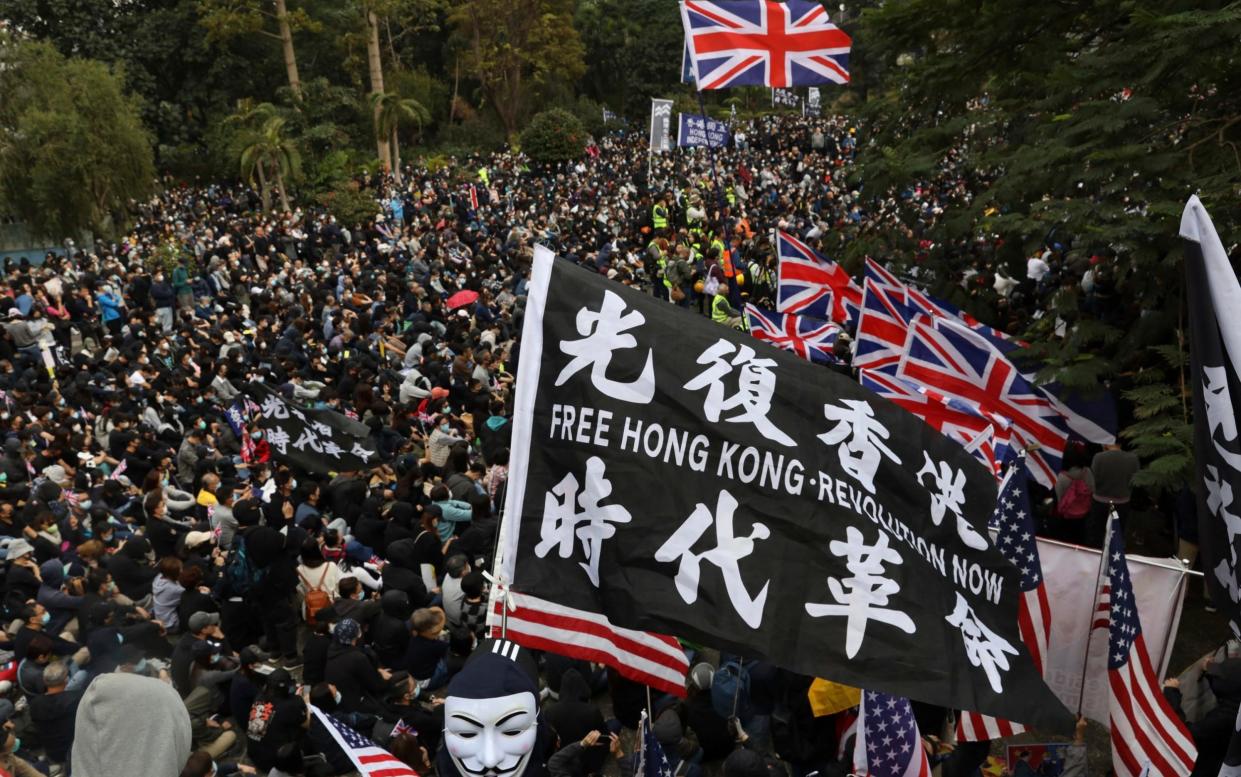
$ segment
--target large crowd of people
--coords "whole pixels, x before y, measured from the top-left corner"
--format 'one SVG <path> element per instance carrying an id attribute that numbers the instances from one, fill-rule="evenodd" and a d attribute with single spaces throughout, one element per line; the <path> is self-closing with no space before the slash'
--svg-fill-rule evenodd
<path id="1" fill-rule="evenodd" d="M 366 734 L 424 775 L 435 770 L 442 737 L 442 693 L 486 631 L 487 572 L 506 486 L 514 379 L 532 246 L 543 242 L 565 259 L 732 326 L 744 300 L 771 301 L 777 273 L 770 232 L 782 228 L 831 253 L 868 231 L 896 230 L 917 242 L 946 210 L 970 204 L 972 185 L 949 156 L 935 177 L 897 192 L 862 193 L 848 184 L 859 131 L 844 118 L 767 117 L 746 123 L 729 149 L 678 151 L 647 160 L 645 136 L 620 133 L 601 138 L 580 161 L 542 169 L 511 152 L 476 157 L 433 172 L 409 165 L 400 185 L 390 174 L 358 180 L 376 202 L 374 218 L 345 225 L 320 208 L 263 214 L 256 193 L 239 187 L 173 185 L 140 207 L 137 222 L 120 241 L 40 261 L 8 263 L 0 296 L 0 534 L 5 572 L 1 768 L 15 775 L 339 775 L 354 767 L 309 704 Z M 558 741 L 531 774 L 576 777 L 634 769 L 631 731 L 650 702 L 656 735 L 679 776 L 722 768 L 729 777 L 850 773 L 836 718 L 814 718 L 805 694 L 811 680 L 753 660 L 741 721 L 712 706 L 710 688 L 719 658 L 699 651 L 684 700 L 654 695 L 609 669 L 547 653 L 540 664 L 546 717 Z M 317 476 L 285 466 L 253 422 L 234 429 L 225 415 L 251 381 L 264 383 L 294 401 L 343 413 L 366 425 L 384 463 L 370 470 Z M 1060 242 L 1031 257 L 1027 277 L 1011 278 L 991 268 L 996 248 L 983 239 L 963 249 L 963 274 L 951 284 L 967 297 L 981 289 L 1000 325 L 1039 305 L 1077 275 Z M 949 746 L 926 740 L 944 775 L 974 775 L 988 746 Z M 942 732 L 947 711 L 917 705 L 921 731 Z M 1107 295 L 1106 262 L 1093 261 L 1092 295 Z M 464 290 L 472 301 L 450 307 L 447 301 Z"/>

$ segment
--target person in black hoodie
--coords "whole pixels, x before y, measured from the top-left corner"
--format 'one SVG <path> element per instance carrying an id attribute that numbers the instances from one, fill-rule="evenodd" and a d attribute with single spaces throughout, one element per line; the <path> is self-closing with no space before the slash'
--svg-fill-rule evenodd
<path id="1" fill-rule="evenodd" d="M 357 621 L 345 617 L 333 628 L 333 643 L 328 652 L 328 659 L 325 680 L 337 688 L 341 695 L 340 707 L 343 711 L 371 715 L 393 722 L 398 719 L 390 713 L 386 702 L 387 696 L 392 692 L 394 683 L 409 683 L 408 673 L 394 673 L 380 667 L 373 654 L 360 645 L 361 628 Z"/>
<path id="2" fill-rule="evenodd" d="M 407 538 L 399 540 L 388 547 L 386 558 L 388 562 L 383 571 L 383 587 L 385 591 L 401 591 L 406 595 L 413 610 L 429 605 L 431 599 L 419 568 L 418 557 L 418 549 L 414 539 Z"/>
<path id="3" fill-rule="evenodd" d="M 380 598 L 381 612 L 371 625 L 370 630 L 371 643 L 381 666 L 391 668 L 399 666 L 404 657 L 411 635 L 408 621 L 414 609 L 407 594 L 400 590 L 387 590 Z"/>
<path id="4" fill-rule="evenodd" d="M 158 569 L 151 564 L 148 555 L 152 550 L 149 541 L 141 537 L 135 537 L 127 541 L 108 561 L 108 569 L 120 592 L 139 606 L 149 607 L 151 603 L 151 591 L 153 580 L 158 574 Z"/>
<path id="5" fill-rule="evenodd" d="M 270 526 L 258 526 L 241 530 L 250 562 L 258 569 L 263 570 L 261 579 L 244 597 L 254 613 L 259 614 L 268 648 L 273 654 L 281 656 L 282 665 L 286 668 L 299 666 L 297 647 L 297 608 L 295 603 L 297 586 L 297 552 L 306 534 L 300 530 L 290 526 L 287 536 Z"/>
<path id="6" fill-rule="evenodd" d="M 1198 751 L 1198 758 L 1190 777 L 1214 776 L 1219 774 L 1233 733 L 1238 710 L 1241 705 L 1241 659 L 1229 659 L 1216 663 L 1209 657 L 1203 661 L 1202 681 L 1207 682 L 1216 699 L 1217 705 L 1197 722 L 1185 721 Z M 1181 703 L 1182 695 L 1178 678 L 1171 678 L 1164 682 L 1163 694 L 1179 716 L 1184 719 Z"/>
<path id="7" fill-rule="evenodd" d="M 383 554 L 393 543 L 406 539 L 413 539 L 416 533 L 413 526 L 414 512 L 413 506 L 407 502 L 393 501 L 387 506 L 384 516 L 388 522 L 384 532 L 383 541 Z"/>
<path id="8" fill-rule="evenodd" d="M 586 681 L 576 669 L 570 668 L 564 672 L 560 682 L 559 699 L 546 712 L 548 721 L 558 737 L 561 746 L 580 741 L 593 730 L 602 734 L 608 733 L 603 716 L 596 705 L 592 703 L 590 689 Z M 604 761 L 607 757 L 610 740 L 602 737 L 595 745 L 585 749 L 581 759 L 582 774 L 601 774 Z"/>

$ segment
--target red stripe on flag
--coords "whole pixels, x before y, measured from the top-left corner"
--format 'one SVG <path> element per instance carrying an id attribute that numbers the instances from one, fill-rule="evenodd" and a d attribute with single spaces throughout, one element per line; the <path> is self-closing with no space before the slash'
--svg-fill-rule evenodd
<path id="1" fill-rule="evenodd" d="M 719 77 L 704 86 L 703 89 L 713 89 L 718 87 L 729 80 L 736 74 L 748 68 L 761 61 L 761 56 L 751 56 L 740 63 Z"/>
<path id="2" fill-rule="evenodd" d="M 1175 775 L 1173 768 L 1158 747 L 1147 734 L 1145 728 L 1135 716 L 1132 696 L 1125 677 L 1121 674 L 1131 665 L 1131 660 L 1121 669 L 1109 670 L 1109 685 L 1112 692 L 1112 700 L 1123 716 L 1128 728 L 1135 740 L 1139 751 L 1150 760 L 1155 774 L 1162 775 Z M 1115 715 L 1113 715 L 1112 741 L 1123 734 L 1115 724 Z"/>

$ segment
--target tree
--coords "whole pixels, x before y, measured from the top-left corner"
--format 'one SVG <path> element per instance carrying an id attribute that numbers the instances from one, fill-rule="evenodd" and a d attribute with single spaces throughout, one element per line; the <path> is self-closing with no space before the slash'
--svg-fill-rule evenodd
<path id="1" fill-rule="evenodd" d="M 397 184 L 403 180 L 401 175 L 398 130 L 402 125 L 415 124 L 420 127 L 430 121 L 430 114 L 426 107 L 412 98 L 405 98 L 393 92 L 373 94 L 371 100 L 377 119 L 376 133 L 388 137 L 391 160 L 380 160 L 392 170 Z"/>
<path id="2" fill-rule="evenodd" d="M 244 102 L 228 121 L 242 129 L 235 141 L 239 156 L 241 179 L 258 185 L 264 211 L 270 210 L 273 186 L 279 197 L 281 209 L 286 212 L 290 210 L 285 183 L 300 176 L 301 158 L 296 142 L 287 134 L 287 120 L 274 105 L 268 103 L 252 104 Z"/>
<path id="3" fill-rule="evenodd" d="M 994 249 L 988 260 L 1022 279 L 1028 253 L 1054 247 L 1065 279 L 1046 316 L 1025 321 L 1031 354 L 1049 365 L 1044 376 L 1087 392 L 1105 381 L 1124 395 L 1136 420 L 1123 433 L 1146 463 L 1138 482 L 1157 488 L 1181 488 L 1190 470 L 1189 419 L 1184 387 L 1184 318 L 1178 222 L 1186 198 L 1196 192 L 1211 210 L 1226 245 L 1241 235 L 1241 214 L 1224 205 L 1235 201 L 1241 168 L 1241 74 L 1233 53 L 1241 28 L 1241 3 L 1218 0 L 1097 0 L 1086 14 L 1075 4 L 1045 4 L 1033 23 L 1020 0 L 998 0 L 963 11 L 959 4 L 914 0 L 867 9 L 858 38 L 866 41 L 868 62 L 879 74 L 865 108 L 876 142 L 860 145 L 863 177 L 870 192 L 921 178 L 948 166 L 978 195 L 952 205 L 926 234 L 875 233 L 853 244 L 852 259 L 866 253 L 913 259 L 917 238 L 936 247 L 922 260 L 946 289 L 956 288 L 963 257 L 976 261 L 980 236 Z M 1102 267 L 1115 287 L 1110 305 L 1084 305 L 1079 278 L 1091 267 Z M 985 316 L 996 310 L 990 289 L 980 288 L 969 301 Z"/>
<path id="4" fill-rule="evenodd" d="M 318 25 L 302 10 L 289 11 L 286 0 L 273 0 L 272 9 L 268 10 L 265 3 L 248 0 L 200 0 L 201 22 L 209 31 L 211 39 L 222 40 L 242 35 L 256 34 L 279 41 L 290 89 L 299 101 L 302 96 L 302 85 L 293 40 L 293 31 L 297 29 L 318 30 Z M 267 28 L 274 23 L 276 31 L 272 32 Z"/>
<path id="5" fill-rule="evenodd" d="M 522 149 L 532 160 L 545 164 L 572 160 L 581 157 L 585 147 L 586 133 L 579 119 L 568 111 L 556 108 L 538 114 L 533 118 L 521 137 Z"/>
<path id="6" fill-rule="evenodd" d="M 467 71 L 478 80 L 486 97 L 495 110 L 509 136 L 515 136 L 531 89 L 556 78 L 573 83 L 584 71 L 584 49 L 572 20 L 573 0 L 462 0 L 448 17 L 456 30 L 467 42 L 464 62 Z"/>
<path id="7" fill-rule="evenodd" d="M 676 91 L 689 90 L 679 82 L 683 42 L 683 30 L 678 5 L 664 0 L 582 0 L 577 7 L 575 25 L 580 32 L 585 47 L 587 68 L 582 79 L 582 89 L 596 100 L 630 118 L 646 116 L 650 109 L 650 99 L 669 97 Z"/>
<path id="8" fill-rule="evenodd" d="M 124 227 L 130 202 L 151 192 L 154 174 L 151 139 L 139 120 L 137 101 L 123 90 L 121 78 L 101 61 L 65 58 L 47 43 L 13 41 L 0 35 L 0 146 L 0 207 L 20 217 L 37 236 L 55 239 L 76 236 L 85 229 L 109 236 Z"/>

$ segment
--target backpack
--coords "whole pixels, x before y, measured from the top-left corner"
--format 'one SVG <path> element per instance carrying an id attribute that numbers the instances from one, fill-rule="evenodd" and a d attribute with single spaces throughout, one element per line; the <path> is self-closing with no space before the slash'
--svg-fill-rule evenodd
<path id="1" fill-rule="evenodd" d="M 267 570 L 256 568 L 248 556 L 245 540 L 243 536 L 239 535 L 235 538 L 233 547 L 225 562 L 224 573 L 225 580 L 232 595 L 239 596 L 245 596 L 255 589 L 265 576 Z"/>
<path id="2" fill-rule="evenodd" d="M 1092 500 L 1092 490 L 1083 477 L 1072 481 L 1057 503 L 1057 512 L 1060 517 L 1066 519 L 1082 519 L 1090 512 Z"/>
<path id="3" fill-rule="evenodd" d="M 317 585 L 312 586 L 299 570 L 298 575 L 307 589 L 304 599 L 305 617 L 307 624 L 314 625 L 316 615 L 319 611 L 331 606 L 332 601 L 330 596 L 323 586 L 329 566 L 325 563 Z"/>
<path id="4" fill-rule="evenodd" d="M 750 715 L 750 676 L 748 671 L 740 661 L 730 660 L 722 663 L 714 675 L 711 684 L 711 697 L 712 707 L 719 716 L 726 720 L 734 716 L 744 722 Z"/>
<path id="5" fill-rule="evenodd" d="M 714 297 L 719 291 L 721 285 L 718 279 L 712 275 L 709 274 L 704 284 L 703 294 L 708 297 Z"/>

